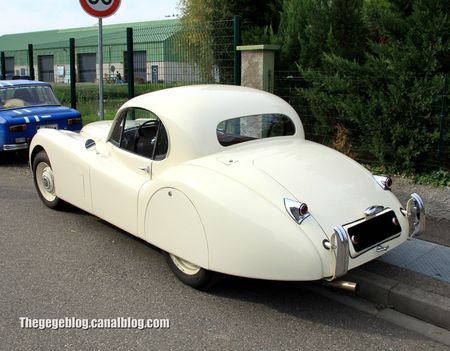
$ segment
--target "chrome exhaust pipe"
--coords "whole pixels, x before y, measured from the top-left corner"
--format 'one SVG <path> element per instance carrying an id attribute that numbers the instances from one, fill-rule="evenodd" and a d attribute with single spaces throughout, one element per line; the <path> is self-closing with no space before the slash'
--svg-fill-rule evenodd
<path id="1" fill-rule="evenodd" d="M 344 290 L 353 292 L 357 292 L 359 287 L 359 285 L 358 283 L 340 280 L 334 280 L 332 281 L 323 281 L 323 285 L 328 286 L 335 288 L 338 288 Z"/>

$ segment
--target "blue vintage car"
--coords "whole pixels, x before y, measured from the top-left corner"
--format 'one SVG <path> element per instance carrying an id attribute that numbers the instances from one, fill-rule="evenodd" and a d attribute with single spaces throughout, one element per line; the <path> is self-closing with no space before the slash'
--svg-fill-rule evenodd
<path id="1" fill-rule="evenodd" d="M 61 105 L 54 93 L 50 84 L 44 82 L 25 80 L 0 80 L 0 151 L 27 149 L 30 141 L 40 128 L 65 129 L 63 130 L 79 131 L 82 127 L 82 123 L 81 114 L 76 110 Z"/>

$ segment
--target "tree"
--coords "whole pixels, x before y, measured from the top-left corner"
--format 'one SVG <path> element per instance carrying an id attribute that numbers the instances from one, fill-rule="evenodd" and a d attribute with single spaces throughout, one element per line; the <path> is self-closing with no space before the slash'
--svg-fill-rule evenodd
<path id="1" fill-rule="evenodd" d="M 306 68 L 318 68 L 322 65 L 323 53 L 334 54 L 352 60 L 363 61 L 367 38 L 367 33 L 363 19 L 363 0 L 284 0 L 282 4 L 282 11 L 280 17 L 280 27 L 278 33 L 278 42 L 281 46 L 281 55 L 282 67 L 286 69 L 293 69 L 297 65 Z"/>
<path id="2" fill-rule="evenodd" d="M 316 132 L 322 135 L 334 135 L 336 125 L 344 126 L 350 136 L 350 141 L 357 145 L 367 145 L 362 149 L 353 151 L 362 160 L 376 159 L 378 163 L 394 169 L 413 172 L 425 168 L 436 168 L 438 164 L 429 161 L 435 159 L 439 132 L 439 116 L 444 74 L 448 74 L 450 61 L 450 20 L 449 16 L 450 4 L 447 0 L 394 0 L 390 1 L 366 1 L 363 16 L 368 35 L 368 46 L 359 46 L 364 56 L 364 60 L 357 60 L 357 46 L 339 46 L 334 51 L 329 43 L 322 53 L 319 66 L 301 66 L 300 71 L 307 84 L 299 89 L 299 96 Z M 345 56 L 348 48 L 355 53 Z"/>
<path id="3" fill-rule="evenodd" d="M 193 23 L 202 25 L 208 22 L 230 20 L 235 16 L 239 16 L 242 18 L 243 30 L 243 39 L 245 44 L 256 44 L 252 40 L 258 40 L 271 30 L 268 28 L 278 28 L 279 24 L 279 14 L 281 10 L 281 0 L 276 0 L 266 1 L 260 0 L 256 1 L 240 0 L 180 0 L 180 6 L 182 14 L 182 19 L 189 23 Z"/>

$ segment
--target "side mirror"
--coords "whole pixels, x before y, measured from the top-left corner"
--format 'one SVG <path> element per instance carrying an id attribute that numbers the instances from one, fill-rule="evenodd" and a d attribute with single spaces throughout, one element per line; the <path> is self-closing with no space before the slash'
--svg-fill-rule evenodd
<path id="1" fill-rule="evenodd" d="M 96 144 L 94 140 L 93 139 L 90 139 L 86 140 L 85 144 L 85 148 L 88 149 L 89 149 L 96 146 Z"/>

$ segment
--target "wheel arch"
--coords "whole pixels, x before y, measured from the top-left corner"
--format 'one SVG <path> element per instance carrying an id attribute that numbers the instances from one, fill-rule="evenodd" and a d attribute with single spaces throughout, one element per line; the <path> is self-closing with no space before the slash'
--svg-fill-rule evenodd
<path id="1" fill-rule="evenodd" d="M 46 152 L 46 151 L 43 146 L 39 145 L 35 145 L 31 151 L 29 159 L 31 168 L 32 166 L 32 165 L 37 154 L 42 151 Z"/>

